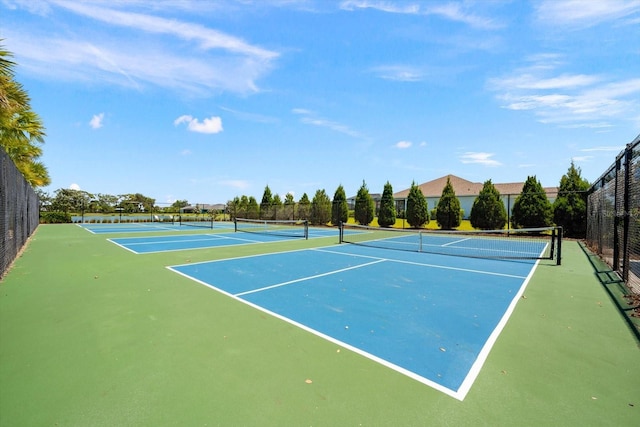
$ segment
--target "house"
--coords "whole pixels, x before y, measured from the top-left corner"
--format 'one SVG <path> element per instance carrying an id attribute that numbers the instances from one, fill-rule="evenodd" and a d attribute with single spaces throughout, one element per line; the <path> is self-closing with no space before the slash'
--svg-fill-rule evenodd
<path id="1" fill-rule="evenodd" d="M 418 186 L 427 200 L 429 210 L 436 208 L 448 178 L 460 203 L 461 208 L 464 212 L 463 217 L 468 219 L 474 201 L 479 194 L 483 187 L 483 183 L 469 181 L 454 175 L 448 175 L 423 183 Z M 524 186 L 524 182 L 516 183 L 492 183 L 500 194 L 503 202 L 508 213 L 510 213 L 516 198 L 521 193 Z M 410 188 L 394 193 L 394 199 L 398 208 L 404 210 Z M 558 191 L 558 187 L 543 187 L 544 191 L 552 204 L 555 199 Z"/>

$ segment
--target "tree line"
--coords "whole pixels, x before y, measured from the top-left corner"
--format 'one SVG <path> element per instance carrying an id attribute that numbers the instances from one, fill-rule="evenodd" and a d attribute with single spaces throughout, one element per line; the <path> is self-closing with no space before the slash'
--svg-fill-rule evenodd
<path id="1" fill-rule="evenodd" d="M 311 201 L 305 192 L 297 203 L 291 194 L 287 194 L 284 200 L 277 194 L 273 195 L 270 188 L 266 186 L 260 204 L 254 196 L 240 196 L 227 203 L 227 209 L 232 218 L 236 217 L 271 220 L 286 219 L 306 219 L 313 225 L 321 225 L 347 223 L 351 214 L 357 224 L 370 225 L 376 217 L 379 227 L 392 227 L 398 218 L 404 218 L 411 228 L 423 228 L 433 219 L 441 229 L 454 229 L 462 225 L 463 211 L 449 178 L 435 207 L 429 211 L 426 198 L 417 184 L 412 182 L 406 201 L 405 208 L 399 212 L 393 196 L 392 186 L 388 181 L 384 186 L 378 209 L 364 181 L 358 190 L 352 212 L 350 210 L 344 187 L 339 185 L 331 200 L 324 189 L 318 189 Z M 581 238 L 586 235 L 586 193 L 590 184 L 581 176 L 581 172 L 572 161 L 567 173 L 561 177 L 557 197 L 553 203 L 548 198 L 541 184 L 535 176 L 529 176 L 515 201 L 509 218 L 500 194 L 490 179 L 484 182 L 483 187 L 473 203 L 469 218 L 472 228 L 484 230 L 499 230 L 506 227 L 508 220 L 513 228 L 537 228 L 555 225 L 562 226 L 565 236 Z"/>

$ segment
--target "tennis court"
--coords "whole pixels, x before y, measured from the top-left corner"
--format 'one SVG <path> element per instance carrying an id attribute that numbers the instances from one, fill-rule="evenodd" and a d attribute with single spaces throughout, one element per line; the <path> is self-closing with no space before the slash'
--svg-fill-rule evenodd
<path id="1" fill-rule="evenodd" d="M 337 243 L 337 229 L 330 239 L 283 238 L 268 244 L 233 245 L 219 248 L 161 252 L 154 256 L 137 256 L 106 239 L 125 237 L 90 233 L 75 225 L 40 225 L 28 247 L 1 285 L 0 302 L 0 361 L 0 425 L 401 425 L 625 425 L 636 425 L 639 403 L 638 345 L 577 242 L 565 242 L 561 267 L 552 260 L 489 260 L 378 248 Z M 197 230 L 191 233 L 158 231 L 145 236 L 162 238 L 171 235 L 216 234 Z M 250 233 L 235 233 L 248 238 L 259 238 Z"/>
<path id="2" fill-rule="evenodd" d="M 164 232 L 187 231 L 193 231 L 199 228 L 208 229 L 215 229 L 226 230 L 233 229 L 233 223 L 227 222 L 201 222 L 193 223 L 151 222 L 142 222 L 138 223 L 82 223 L 77 225 L 91 233 L 96 234 L 136 233 L 149 233 Z"/>
<path id="3" fill-rule="evenodd" d="M 109 238 L 109 241 L 135 254 L 143 254 L 197 249 L 201 249 L 276 242 L 305 237 L 312 238 L 337 237 L 338 233 L 335 229 L 327 228 L 308 228 L 307 234 L 299 234 L 303 232 L 297 228 L 284 230 L 280 228 L 263 227 L 253 227 L 248 230 L 241 229 L 237 232 L 229 232 L 228 230 L 234 228 L 232 223 L 219 232 L 213 233 L 185 234 L 137 237 Z"/>
<path id="4" fill-rule="evenodd" d="M 536 264 L 532 261 L 516 262 L 460 258 L 440 255 L 403 252 L 351 245 L 278 253 L 174 266 L 169 269 L 358 353 L 460 400 L 464 399 L 494 342 L 523 292 Z"/>

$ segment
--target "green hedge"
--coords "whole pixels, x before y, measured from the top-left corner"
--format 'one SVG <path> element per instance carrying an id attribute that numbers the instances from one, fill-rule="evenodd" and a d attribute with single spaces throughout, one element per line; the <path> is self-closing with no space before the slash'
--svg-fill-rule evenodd
<path id="1" fill-rule="evenodd" d="M 71 214 L 63 212 L 40 212 L 40 223 L 44 224 L 49 223 L 49 224 L 58 223 L 71 223 L 72 219 Z"/>

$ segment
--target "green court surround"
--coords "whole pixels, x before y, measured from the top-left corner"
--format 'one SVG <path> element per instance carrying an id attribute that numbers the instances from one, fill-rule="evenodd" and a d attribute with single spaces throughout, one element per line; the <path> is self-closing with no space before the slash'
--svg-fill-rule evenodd
<path id="1" fill-rule="evenodd" d="M 299 240 L 256 245 L 136 255 L 108 242 L 105 235 L 94 235 L 74 225 L 41 225 L 7 276 L 0 283 L 0 426 L 469 426 L 603 426 L 637 426 L 640 419 L 640 349 L 634 333 L 599 280 L 578 242 L 565 241 L 562 266 L 542 262 L 465 400 L 461 402 L 369 360 L 167 270 L 164 266 L 336 243 L 338 238 Z"/>

